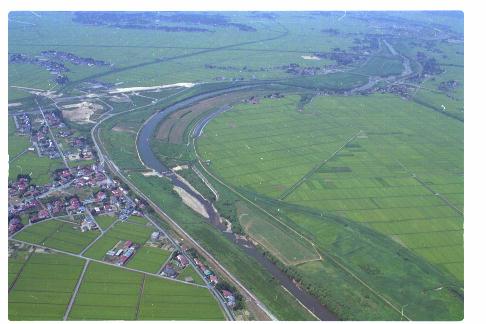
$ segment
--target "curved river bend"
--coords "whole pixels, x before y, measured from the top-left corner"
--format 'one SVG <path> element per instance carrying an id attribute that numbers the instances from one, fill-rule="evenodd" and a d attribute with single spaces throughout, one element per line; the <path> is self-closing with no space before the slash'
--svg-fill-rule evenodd
<path id="1" fill-rule="evenodd" d="M 295 282 L 267 258 L 249 241 L 238 239 L 235 234 L 231 233 L 225 232 L 225 226 L 221 224 L 220 218 L 213 206 L 212 203 L 193 190 L 185 182 L 181 181 L 175 173 L 158 159 L 152 150 L 150 145 L 150 141 L 161 121 L 176 110 L 187 107 L 200 101 L 206 99 L 227 93 L 251 88 L 256 86 L 246 85 L 212 92 L 195 96 L 181 101 L 155 114 L 150 118 L 146 122 L 141 128 L 137 138 L 137 147 L 140 159 L 147 167 L 169 178 L 173 185 L 181 187 L 196 199 L 204 206 L 210 217 L 208 221 L 224 235 L 240 247 L 248 255 L 252 257 L 261 265 L 287 290 L 303 305 L 312 312 L 315 316 L 321 320 L 337 320 L 337 317 L 332 313 L 313 296 L 298 287 Z M 207 123 L 219 113 L 226 111 L 229 108 L 226 106 L 200 120 L 196 126 L 193 134 L 196 136 L 200 135 L 203 128 Z"/>

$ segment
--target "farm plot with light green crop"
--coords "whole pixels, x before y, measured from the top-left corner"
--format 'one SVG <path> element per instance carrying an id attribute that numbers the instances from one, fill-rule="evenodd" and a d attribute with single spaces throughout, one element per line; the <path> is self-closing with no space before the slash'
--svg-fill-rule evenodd
<path id="1" fill-rule="evenodd" d="M 183 284 L 171 281 L 158 279 L 150 276 L 146 276 L 143 294 L 140 302 L 139 319 L 144 320 L 223 320 L 224 316 L 217 302 L 211 295 L 208 289 L 191 285 Z"/>
<path id="2" fill-rule="evenodd" d="M 111 266 L 93 262 L 90 263 L 84 276 L 73 306 L 69 315 L 69 320 L 132 320 L 136 319 L 136 310 L 140 292 L 143 276 L 142 274 L 121 269 Z"/>
<path id="3" fill-rule="evenodd" d="M 9 292 L 9 300 L 8 304 L 10 320 L 62 320 L 76 284 L 82 270 L 83 260 L 65 255 L 34 252 L 30 258 L 26 263 L 13 287 Z"/>
<path id="4" fill-rule="evenodd" d="M 28 259 L 30 253 L 28 251 L 24 250 L 19 250 L 9 255 L 8 260 L 8 281 L 9 289 L 15 280 L 15 279 Z"/>
<path id="5" fill-rule="evenodd" d="M 127 270 L 92 262 L 88 267 L 68 318 L 72 320 L 138 320 L 185 319 L 224 319 L 216 301 L 207 289 L 145 275 Z"/>
<path id="6" fill-rule="evenodd" d="M 163 263 L 167 260 L 171 253 L 168 251 L 157 247 L 143 246 L 138 249 L 133 257 L 129 261 L 126 266 L 129 268 L 131 268 L 153 273 L 157 273 L 160 269 Z"/>
<path id="7" fill-rule="evenodd" d="M 118 222 L 106 232 L 103 235 L 103 236 L 86 251 L 85 256 L 96 259 L 102 260 L 107 251 L 111 249 L 113 246 L 121 240 L 125 241 L 130 240 L 134 243 L 142 245 L 147 241 L 154 229 L 153 227 L 148 227 L 126 222 Z"/>
<path id="8" fill-rule="evenodd" d="M 53 219 L 33 224 L 16 235 L 15 236 L 16 239 L 56 249 L 73 253 L 79 253 L 101 233 L 98 231 L 89 231 L 81 232 L 80 225 L 76 223 L 55 219 Z"/>
<path id="9" fill-rule="evenodd" d="M 463 123 L 411 102 L 407 102 L 389 95 L 373 95 L 365 97 L 317 97 L 299 113 L 295 108 L 295 98 L 289 97 L 279 100 L 267 100 L 255 105 L 240 105 L 216 118 L 205 128 L 205 134 L 198 143 L 198 151 L 203 160 L 210 160 L 210 169 L 224 181 L 242 190 L 253 191 L 275 198 L 323 211 L 332 212 L 364 224 L 394 239 L 435 265 L 453 274 L 459 281 L 463 281 L 462 207 L 463 185 Z"/>

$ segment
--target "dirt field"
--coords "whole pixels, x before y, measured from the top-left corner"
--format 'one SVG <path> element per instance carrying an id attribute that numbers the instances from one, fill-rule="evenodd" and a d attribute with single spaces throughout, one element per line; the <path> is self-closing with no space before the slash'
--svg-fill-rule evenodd
<path id="1" fill-rule="evenodd" d="M 80 103 L 75 104 L 65 105 L 62 108 L 62 113 L 63 117 L 73 122 L 80 123 L 78 124 L 95 123 L 91 120 L 91 116 L 98 111 L 103 110 L 103 106 L 90 102 L 85 101 Z"/>

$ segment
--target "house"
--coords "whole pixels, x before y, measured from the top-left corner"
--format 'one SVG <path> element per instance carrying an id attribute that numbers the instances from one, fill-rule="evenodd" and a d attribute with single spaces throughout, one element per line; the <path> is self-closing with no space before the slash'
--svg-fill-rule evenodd
<path id="1" fill-rule="evenodd" d="M 222 290 L 221 292 L 223 295 L 223 297 L 227 298 L 231 296 L 233 296 L 232 292 L 231 292 L 227 290 Z"/>
<path id="2" fill-rule="evenodd" d="M 106 197 L 107 197 L 105 192 L 101 191 L 100 190 L 97 194 L 96 192 L 95 198 L 96 202 L 100 202 L 106 199 Z"/>
<path id="3" fill-rule="evenodd" d="M 218 283 L 218 279 L 217 276 L 213 275 L 211 275 L 210 274 L 209 279 L 212 284 L 216 284 Z"/>
<path id="4" fill-rule="evenodd" d="M 177 255 L 176 259 L 179 261 L 180 265 L 182 268 L 186 267 L 189 263 L 189 262 L 185 256 L 181 254 L 180 254 L 178 255 Z"/>
<path id="5" fill-rule="evenodd" d="M 209 276 L 213 274 L 213 272 L 211 270 L 207 269 L 203 271 L 206 276 Z"/>
<path id="6" fill-rule="evenodd" d="M 161 273 L 163 275 L 171 278 L 175 278 L 177 276 L 177 272 L 168 264 L 169 265 L 166 265 Z"/>
<path id="7" fill-rule="evenodd" d="M 156 231 L 157 232 L 153 232 L 151 235 L 151 240 L 152 240 L 154 241 L 159 239 L 160 235 L 160 233 Z"/>
<path id="8" fill-rule="evenodd" d="M 85 218 L 81 223 L 81 224 L 80 228 L 82 232 L 88 231 L 92 230 L 97 229 L 96 223 L 91 219 Z"/>
<path id="9" fill-rule="evenodd" d="M 224 295 L 223 296 L 227 301 L 228 306 L 233 307 L 236 305 L 236 301 L 234 296 L 233 293 L 227 290 L 223 290 L 220 292 Z"/>

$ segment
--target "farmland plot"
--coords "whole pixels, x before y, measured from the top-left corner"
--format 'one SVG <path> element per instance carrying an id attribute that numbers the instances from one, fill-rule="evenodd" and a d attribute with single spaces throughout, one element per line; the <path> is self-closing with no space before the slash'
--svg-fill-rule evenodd
<path id="1" fill-rule="evenodd" d="M 257 105 L 241 105 L 215 119 L 207 127 L 204 135 L 198 143 L 198 150 L 203 160 L 211 160 L 210 169 L 228 183 L 243 190 L 252 191 L 288 202 L 341 215 L 387 235 L 437 266 L 451 273 L 459 281 L 463 280 L 462 266 L 463 254 L 462 236 L 463 166 L 463 124 L 419 105 L 387 95 L 373 95 L 366 97 L 317 97 L 300 112 L 295 109 L 295 98 L 289 96 L 279 101 L 263 101 Z"/>
<path id="2" fill-rule="evenodd" d="M 76 284 L 82 270 L 83 260 L 76 258 L 59 254 L 37 253 L 33 253 L 23 269 L 17 281 L 9 293 L 9 320 L 62 320 L 64 314 L 66 310 Z"/>
<path id="3" fill-rule="evenodd" d="M 40 244 L 51 248 L 74 253 L 79 253 L 101 233 L 98 231 L 89 231 L 81 232 L 79 224 L 56 219 L 52 219 L 35 224 L 32 225 L 16 235 L 14 238 L 36 244 Z"/>

